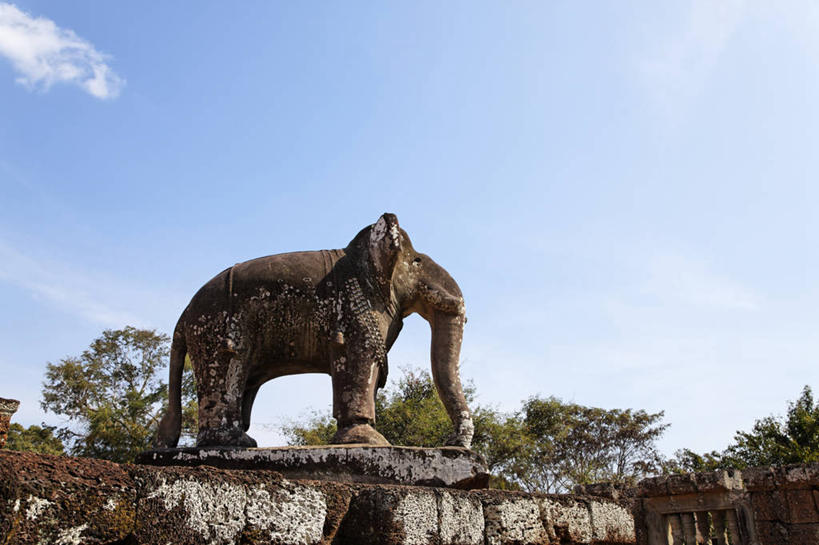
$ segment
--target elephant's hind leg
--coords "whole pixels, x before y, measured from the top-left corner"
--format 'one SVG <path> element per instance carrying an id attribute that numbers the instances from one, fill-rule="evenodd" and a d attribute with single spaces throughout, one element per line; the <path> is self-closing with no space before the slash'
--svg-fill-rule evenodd
<path id="1" fill-rule="evenodd" d="M 218 350 L 205 370 L 205 382 L 199 385 L 199 431 L 197 439 L 197 446 L 222 446 L 255 447 L 257 442 L 244 432 L 242 411 L 247 379 L 247 366 L 245 358 L 235 352 L 226 350 Z"/>

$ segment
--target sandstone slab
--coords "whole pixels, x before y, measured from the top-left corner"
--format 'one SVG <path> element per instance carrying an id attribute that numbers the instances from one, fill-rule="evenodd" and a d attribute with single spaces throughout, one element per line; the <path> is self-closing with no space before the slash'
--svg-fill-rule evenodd
<path id="1" fill-rule="evenodd" d="M 188 467 L 209 466 L 225 469 L 259 469 L 276 471 L 289 478 L 321 480 L 352 483 L 412 485 L 467 489 L 487 488 L 489 476 L 482 457 L 467 449 L 458 447 L 429 448 L 361 445 L 329 445 L 318 447 L 233 448 L 227 447 L 158 449 L 146 452 L 139 456 L 136 462 L 143 465 Z"/>
<path id="2" fill-rule="evenodd" d="M 0 454 L 0 542 L 4 545 L 168 545 L 485 545 L 633 545 L 635 538 L 628 503 L 602 498 L 532 494 L 495 490 L 472 490 L 287 479 L 277 472 L 266 470 L 221 469 L 212 467 L 163 467 L 130 464 L 2 450 Z"/>

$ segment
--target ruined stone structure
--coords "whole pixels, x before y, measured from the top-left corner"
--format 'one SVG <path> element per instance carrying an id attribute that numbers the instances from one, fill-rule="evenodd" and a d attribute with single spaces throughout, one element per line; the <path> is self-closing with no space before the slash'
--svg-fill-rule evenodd
<path id="1" fill-rule="evenodd" d="M 11 416 L 15 413 L 19 406 L 19 401 L 11 399 L 0 398 L 0 448 L 3 448 L 7 439 L 9 429 Z"/>
<path id="2" fill-rule="evenodd" d="M 636 491 L 635 516 L 637 523 L 637 541 L 639 545 L 691 545 L 703 543 L 723 545 L 807 545 L 819 543 L 819 464 L 771 467 L 659 477 L 642 481 Z"/>
<path id="3" fill-rule="evenodd" d="M 527 545 L 810 545 L 819 543 L 819 464 L 669 476 L 643 480 L 635 489 L 619 489 L 606 485 L 587 486 L 576 495 L 546 495 L 487 490 L 462 490 L 429 486 L 403 486 L 288 478 L 269 470 L 220 469 L 211 467 L 164 467 L 116 464 L 104 461 L 0 450 L 0 543 L 6 545 L 51 543 L 69 545 L 84 543 L 133 545 L 150 544 L 244 544 Z"/>
<path id="4" fill-rule="evenodd" d="M 7 545 L 40 544 L 77 545 L 81 543 L 135 545 L 267 544 L 290 545 L 499 545 L 542 544 L 625 545 L 634 543 L 634 528 L 628 502 L 584 496 L 527 494 L 492 490 L 471 491 L 426 487 L 357 484 L 308 480 L 291 480 L 269 470 L 227 470 L 208 467 L 161 467 L 115 464 L 107 461 L 0 451 L 0 543 Z"/>
<path id="5" fill-rule="evenodd" d="M 383 214 L 374 225 L 367 226 L 343 249 L 292 253 L 269 256 L 234 265 L 213 278 L 198 291 L 180 317 L 172 339 L 169 385 L 169 408 L 160 425 L 157 447 L 175 447 L 179 438 L 181 417 L 180 398 L 181 374 L 186 353 L 193 363 L 199 398 L 199 431 L 197 446 L 257 446 L 247 434 L 253 402 L 262 383 L 283 375 L 314 372 L 331 374 L 333 387 L 333 414 L 339 425 L 333 443 L 389 444 L 372 426 L 375 416 L 374 398 L 377 389 L 386 383 L 387 354 L 402 328 L 403 318 L 416 311 L 432 325 L 431 355 L 432 375 L 440 397 L 454 425 L 455 433 L 447 444 L 469 448 L 474 428 L 459 379 L 458 364 L 465 317 L 464 300 L 457 284 L 446 271 L 426 255 L 416 252 L 394 214 Z"/>
<path id="6" fill-rule="evenodd" d="M 287 478 L 298 479 L 325 480 L 353 483 L 431 486 L 465 489 L 488 488 L 489 477 L 485 462 L 478 454 L 461 447 L 426 448 L 359 445 L 329 445 L 313 447 L 283 447 L 246 449 L 223 447 L 201 448 L 159 449 L 142 453 L 135 462 L 146 465 L 194 467 L 209 466 L 224 469 L 261 469 L 277 471 Z"/>

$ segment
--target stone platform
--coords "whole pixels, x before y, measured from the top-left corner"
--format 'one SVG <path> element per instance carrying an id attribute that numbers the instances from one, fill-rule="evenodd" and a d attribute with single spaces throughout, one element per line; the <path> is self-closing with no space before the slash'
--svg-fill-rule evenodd
<path id="1" fill-rule="evenodd" d="M 181 466 L 185 467 L 210 466 L 222 469 L 273 470 L 291 479 L 306 479 L 369 484 L 391 484 L 469 489 L 487 488 L 489 477 L 485 463 L 481 457 L 468 449 L 457 447 L 432 448 L 360 445 L 329 445 L 318 447 L 233 448 L 226 447 L 157 449 L 143 453 L 136 460 L 137 464 L 160 466 Z"/>
<path id="2" fill-rule="evenodd" d="M 0 450 L 0 543 L 7 545 L 168 545 L 484 545 L 635 545 L 634 523 L 628 502 L 585 496 L 528 494 L 494 490 L 469 490 L 286 479 L 276 472 L 264 470 L 229 470 L 210 467 L 160 467 Z"/>

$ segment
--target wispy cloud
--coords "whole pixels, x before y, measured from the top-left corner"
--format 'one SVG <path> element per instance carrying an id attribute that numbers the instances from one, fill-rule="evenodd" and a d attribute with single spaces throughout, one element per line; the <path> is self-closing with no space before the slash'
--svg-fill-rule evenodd
<path id="1" fill-rule="evenodd" d="M 641 60 L 638 68 L 655 101 L 668 113 L 674 112 L 701 93 L 728 43 L 747 14 L 747 2 L 743 0 L 729 0 L 714 2 L 710 0 L 694 0 L 679 28 L 670 31 L 651 52 L 649 57 Z"/>
<path id="2" fill-rule="evenodd" d="M 65 311 L 97 324 L 109 327 L 119 327 L 125 324 L 142 325 L 144 321 L 130 313 L 115 308 L 105 301 L 102 295 L 105 291 L 93 275 L 77 273 L 60 264 L 47 262 L 27 255 L 8 244 L 0 240 L 0 281 L 25 289 L 37 297 L 43 299 Z"/>
<path id="3" fill-rule="evenodd" d="M 756 310 L 759 306 L 759 299 L 755 294 L 733 279 L 713 271 L 703 262 L 676 255 L 655 256 L 650 265 L 650 277 L 646 286 L 646 291 L 664 300 L 715 310 Z"/>
<path id="4" fill-rule="evenodd" d="M 7 3 L 0 3 L 0 55 L 9 59 L 19 75 L 16 81 L 30 89 L 48 90 L 54 83 L 69 83 L 77 85 L 95 97 L 102 99 L 109 99 L 117 97 L 125 81 L 115 73 L 106 62 L 107 56 L 97 51 L 92 44 L 78 36 L 73 30 L 60 28 L 51 20 L 41 17 L 34 17 Z"/>

